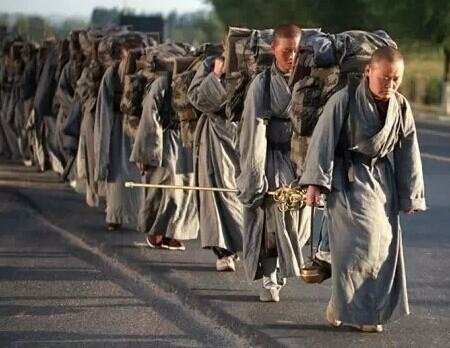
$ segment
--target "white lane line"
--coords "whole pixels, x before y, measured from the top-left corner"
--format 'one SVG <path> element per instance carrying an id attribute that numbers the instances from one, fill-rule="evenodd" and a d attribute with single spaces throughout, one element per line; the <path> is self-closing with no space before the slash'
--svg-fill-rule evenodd
<path id="1" fill-rule="evenodd" d="M 425 158 L 442 162 L 450 163 L 450 157 L 440 156 L 422 152 L 421 155 L 424 159 Z"/>
<path id="2" fill-rule="evenodd" d="M 418 133 L 420 133 L 437 136 L 444 137 L 449 137 L 450 139 L 450 132 L 436 131 L 437 130 L 425 129 L 419 128 L 417 129 Z"/>

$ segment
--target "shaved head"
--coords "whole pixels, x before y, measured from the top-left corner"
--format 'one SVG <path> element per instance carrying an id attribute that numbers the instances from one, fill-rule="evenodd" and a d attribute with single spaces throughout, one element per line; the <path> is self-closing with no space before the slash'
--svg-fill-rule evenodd
<path id="1" fill-rule="evenodd" d="M 301 29 L 297 26 L 293 24 L 284 24 L 275 28 L 274 31 L 272 45 L 272 49 L 275 59 L 276 65 L 281 72 L 285 73 L 289 73 L 292 69 L 296 52 L 298 47 L 301 35 Z"/>
<path id="2" fill-rule="evenodd" d="M 369 83 L 369 88 L 375 99 L 386 101 L 390 99 L 397 91 L 402 81 L 404 70 L 404 62 L 403 57 L 399 51 L 391 47 L 383 47 L 376 50 L 373 54 L 369 65 L 368 66 L 366 73 Z"/>
<path id="3" fill-rule="evenodd" d="M 385 46 L 375 50 L 371 57 L 370 64 L 377 63 L 382 60 L 387 61 L 385 62 L 392 63 L 403 62 L 404 60 L 403 56 L 400 52 L 400 51 L 396 49 L 389 46 Z"/>
<path id="4" fill-rule="evenodd" d="M 301 34 L 301 30 L 297 25 L 291 24 L 281 24 L 274 29 L 273 40 L 275 44 L 278 40 L 282 38 L 287 39 L 295 39 L 300 38 Z"/>

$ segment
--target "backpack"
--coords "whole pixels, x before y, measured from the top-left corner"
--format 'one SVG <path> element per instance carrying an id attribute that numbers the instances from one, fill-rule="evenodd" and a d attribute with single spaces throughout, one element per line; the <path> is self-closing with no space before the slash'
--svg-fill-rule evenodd
<path id="1" fill-rule="evenodd" d="M 377 31 L 373 33 L 355 30 L 336 34 L 327 34 L 316 29 L 303 36 L 300 43 L 293 73 L 292 72 L 290 83 L 293 89 L 293 103 L 292 116 L 296 130 L 302 136 L 311 136 L 315 126 L 326 102 L 334 93 L 346 86 L 348 75 L 356 73 L 362 74 L 372 54 L 376 49 L 388 45 L 397 49 L 396 43 L 383 31 Z"/>
<path id="2" fill-rule="evenodd" d="M 190 75 L 179 78 L 176 71 L 180 69 L 181 61 L 187 60 L 190 64 L 194 58 L 188 56 L 192 51 L 192 46 L 187 44 L 173 43 L 169 43 L 156 46 L 149 46 L 144 50 L 130 50 L 128 60 L 125 69 L 125 74 L 121 79 L 123 87 L 122 98 L 120 104 L 120 109 L 124 115 L 124 132 L 134 140 L 142 113 L 142 102 L 145 95 L 149 92 L 151 85 L 156 78 L 164 73 L 170 76 L 175 75 L 170 81 L 174 82 L 177 88 L 185 86 L 187 78 L 193 79 Z M 175 94 L 179 98 L 187 95 L 187 89 Z M 182 110 L 186 109 L 186 106 L 182 105 Z M 183 69 L 189 68 L 185 65 Z M 179 79 L 182 83 L 177 83 Z M 184 119 L 189 116 L 183 116 Z"/>
<path id="3" fill-rule="evenodd" d="M 213 44 L 207 43 L 197 49 L 193 56 L 185 57 L 175 57 L 173 73 L 171 79 L 171 91 L 170 104 L 177 122 L 179 123 L 180 127 L 181 139 L 184 146 L 192 146 L 194 139 L 194 134 L 197 122 L 199 118 L 199 113 L 191 104 L 188 97 L 188 89 L 197 71 L 202 65 L 204 60 L 208 57 L 220 56 L 223 51 L 222 46 Z"/>
<path id="4" fill-rule="evenodd" d="M 376 49 L 388 45 L 397 49 L 396 43 L 384 31 L 368 32 L 355 30 L 336 34 L 322 33 L 319 28 L 307 32 L 301 39 L 290 81 L 292 92 L 292 100 L 291 117 L 294 131 L 299 136 L 293 137 L 291 147 L 291 158 L 301 171 L 306 154 L 309 140 L 327 101 L 333 94 L 345 87 L 350 76 L 354 80 L 356 75 L 362 78 L 365 68 L 370 60 L 372 54 Z"/>
<path id="5" fill-rule="evenodd" d="M 271 46 L 273 35 L 273 29 L 259 30 L 243 28 L 230 27 L 226 40 L 225 67 L 227 93 L 228 95 L 225 106 L 225 113 L 228 119 L 232 121 L 239 121 L 241 117 L 245 97 L 247 89 L 250 83 L 255 76 L 266 68 L 271 66 L 273 62 L 273 58 Z"/>

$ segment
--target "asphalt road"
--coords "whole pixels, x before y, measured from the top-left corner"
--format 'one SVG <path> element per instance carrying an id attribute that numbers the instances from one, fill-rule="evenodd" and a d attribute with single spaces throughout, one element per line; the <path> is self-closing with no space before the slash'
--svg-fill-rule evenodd
<path id="1" fill-rule="evenodd" d="M 188 242 L 186 252 L 151 251 L 142 245 L 143 235 L 130 231 L 112 233 L 105 231 L 102 210 L 87 208 L 81 196 L 59 183 L 51 173 L 36 174 L 25 168 L 4 164 L 0 168 L 0 342 L 12 347 L 158 347 L 189 347 L 204 346 L 229 347 L 265 346 L 314 347 L 450 347 L 450 341 L 450 196 L 450 125 L 420 122 L 418 126 L 426 184 L 429 211 L 410 217 L 402 217 L 410 302 L 412 314 L 386 326 L 383 334 L 363 334 L 351 329 L 332 329 L 324 321 L 324 312 L 330 293 L 330 281 L 317 285 L 308 285 L 298 280 L 290 280 L 281 293 L 282 301 L 277 304 L 258 303 L 259 283 L 246 282 L 241 263 L 236 273 L 220 274 L 214 271 L 214 257 L 210 252 L 200 249 L 198 241 Z"/>

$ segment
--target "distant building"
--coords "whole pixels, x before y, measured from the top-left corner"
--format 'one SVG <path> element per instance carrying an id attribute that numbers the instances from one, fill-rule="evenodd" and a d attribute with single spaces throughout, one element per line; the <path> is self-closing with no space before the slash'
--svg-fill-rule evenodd
<path id="1" fill-rule="evenodd" d="M 4 25 L 0 25 L 0 42 L 2 42 L 6 37 L 8 33 L 7 28 L 8 27 Z"/>
<path id="2" fill-rule="evenodd" d="M 154 15 L 150 16 L 142 15 L 120 14 L 118 20 L 118 25 L 131 25 L 134 30 L 145 32 L 158 32 L 160 37 L 160 38 L 164 38 L 164 18 L 160 15 Z"/>
<path id="3" fill-rule="evenodd" d="M 92 14 L 91 20 L 92 26 L 105 27 L 119 25 L 130 25 L 132 29 L 137 31 L 159 33 L 159 38 L 164 39 L 164 29 L 165 21 L 161 15 L 137 15 L 130 13 L 125 13 L 121 12 L 116 9 L 95 8 Z"/>

